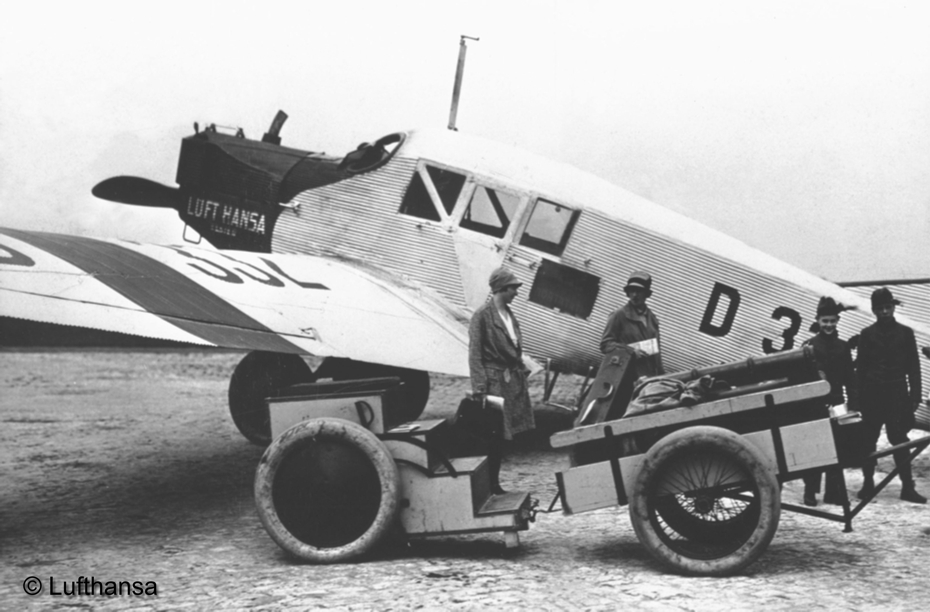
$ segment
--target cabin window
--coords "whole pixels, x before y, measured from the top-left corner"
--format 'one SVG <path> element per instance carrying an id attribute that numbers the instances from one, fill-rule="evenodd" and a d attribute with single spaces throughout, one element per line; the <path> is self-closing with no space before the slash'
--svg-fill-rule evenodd
<path id="1" fill-rule="evenodd" d="M 580 212 L 543 199 L 538 199 L 536 203 L 519 244 L 553 255 L 560 256 L 564 250 Z"/>
<path id="2" fill-rule="evenodd" d="M 440 198 L 443 207 L 447 214 L 451 215 L 465 181 L 465 177 L 457 173 L 437 167 L 430 166 L 426 166 L 429 176 L 433 183 Z"/>
<path id="3" fill-rule="evenodd" d="M 503 238 L 518 207 L 520 200 L 518 196 L 479 185 L 477 185 L 459 226 L 463 228 L 479 232 L 499 238 Z"/>
<path id="4" fill-rule="evenodd" d="M 409 215 L 437 222 L 441 221 L 440 210 L 444 210 L 446 214 L 450 215 L 455 206 L 465 181 L 465 177 L 460 174 L 434 166 L 424 165 L 426 172 L 420 169 L 413 175 L 399 210 L 401 214 Z"/>
<path id="5" fill-rule="evenodd" d="M 440 217 L 426 188 L 423 180 L 418 172 L 415 172 L 401 204 L 400 213 L 434 221 L 440 221 Z"/>
<path id="6" fill-rule="evenodd" d="M 530 301 L 575 317 L 586 319 L 590 316 L 598 295 L 600 278 L 589 273 L 543 258 L 537 271 L 528 297 Z"/>

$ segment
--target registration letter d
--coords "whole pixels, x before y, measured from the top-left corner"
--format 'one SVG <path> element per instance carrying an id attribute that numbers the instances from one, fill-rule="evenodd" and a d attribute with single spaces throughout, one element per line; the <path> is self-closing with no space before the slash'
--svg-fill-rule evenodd
<path id="1" fill-rule="evenodd" d="M 715 281 L 714 286 L 700 325 L 699 331 L 708 335 L 716 337 L 725 336 L 730 330 L 740 303 L 740 294 L 736 289 Z M 728 297 L 728 304 L 726 312 L 720 325 L 715 325 L 713 321 L 717 311 L 721 295 Z"/>

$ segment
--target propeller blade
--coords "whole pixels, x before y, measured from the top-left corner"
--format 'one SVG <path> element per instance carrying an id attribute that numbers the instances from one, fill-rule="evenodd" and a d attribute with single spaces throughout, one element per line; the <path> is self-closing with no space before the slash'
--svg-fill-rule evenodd
<path id="1" fill-rule="evenodd" d="M 178 209 L 181 200 L 179 189 L 161 184 L 151 180 L 138 177 L 126 176 L 121 176 L 105 179 L 92 188 L 92 194 L 99 198 L 115 202 L 142 206 L 171 208 Z"/>

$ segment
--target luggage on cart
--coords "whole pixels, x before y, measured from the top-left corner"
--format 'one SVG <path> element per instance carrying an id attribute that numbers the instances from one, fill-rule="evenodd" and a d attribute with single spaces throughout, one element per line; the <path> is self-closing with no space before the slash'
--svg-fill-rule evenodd
<path id="1" fill-rule="evenodd" d="M 617 419 L 623 416 L 632 394 L 635 368 L 630 367 L 635 358 L 632 350 L 626 347 L 620 347 L 604 355 L 595 378 L 584 397 L 579 414 L 574 423 L 574 427 Z"/>
<path id="2" fill-rule="evenodd" d="M 574 423 L 574 428 L 619 419 L 624 415 L 633 392 L 635 371 L 633 364 L 635 357 L 633 351 L 626 347 L 620 347 L 604 355 L 595 378 L 588 390 L 581 405 L 581 409 Z M 624 443 L 620 440 L 598 441 L 575 445 L 571 452 L 572 465 L 581 465 L 601 461 L 607 457 L 623 451 L 617 446 Z"/>

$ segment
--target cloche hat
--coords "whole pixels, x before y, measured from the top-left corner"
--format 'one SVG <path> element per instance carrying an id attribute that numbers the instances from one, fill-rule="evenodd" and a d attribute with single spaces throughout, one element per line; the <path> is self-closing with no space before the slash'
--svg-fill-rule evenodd
<path id="1" fill-rule="evenodd" d="M 624 289 L 625 292 L 631 288 L 642 289 L 646 291 L 648 296 L 652 294 L 651 289 L 652 280 L 649 273 L 642 271 L 634 271 L 630 276 Z"/>
<path id="2" fill-rule="evenodd" d="M 517 279 L 513 272 L 503 266 L 493 271 L 489 279 L 489 283 L 492 293 L 496 293 L 509 286 L 521 286 L 523 283 Z"/>

